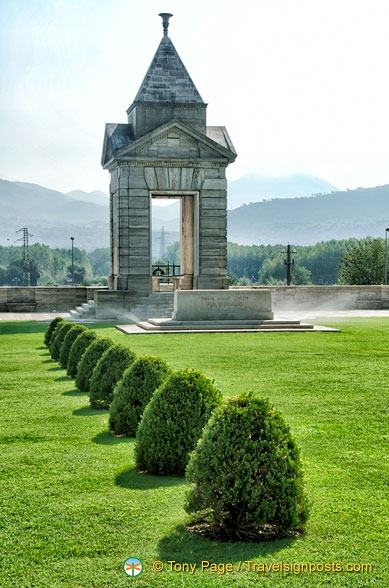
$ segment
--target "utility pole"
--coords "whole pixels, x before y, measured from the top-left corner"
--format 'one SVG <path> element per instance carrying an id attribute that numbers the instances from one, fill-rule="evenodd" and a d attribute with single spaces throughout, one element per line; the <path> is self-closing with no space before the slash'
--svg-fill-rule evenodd
<path id="1" fill-rule="evenodd" d="M 17 231 L 18 232 L 23 231 L 23 236 L 16 241 L 23 241 L 23 286 L 30 287 L 30 271 L 29 248 L 29 237 L 34 236 L 28 232 L 28 228 L 25 227 Z"/>
<path id="2" fill-rule="evenodd" d="M 160 248 L 159 259 L 162 260 L 163 260 L 165 256 L 166 242 L 165 235 L 164 226 L 162 226 L 160 241 Z"/>
<path id="3" fill-rule="evenodd" d="M 287 285 L 290 286 L 291 284 L 291 269 L 294 264 L 294 260 L 291 256 L 293 252 L 294 255 L 296 252 L 295 250 L 291 251 L 291 247 L 288 243 L 286 250 L 283 250 L 284 253 L 286 253 L 286 261 L 284 258 L 284 263 L 286 267 L 286 269 Z"/>
<path id="4" fill-rule="evenodd" d="M 74 237 L 70 237 L 71 241 L 71 249 L 72 263 L 71 268 L 72 266 L 72 287 L 74 287 Z"/>

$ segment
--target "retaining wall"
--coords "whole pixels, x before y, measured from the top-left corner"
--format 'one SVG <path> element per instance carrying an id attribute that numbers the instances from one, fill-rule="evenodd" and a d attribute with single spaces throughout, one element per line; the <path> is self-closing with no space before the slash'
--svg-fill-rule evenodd
<path id="1" fill-rule="evenodd" d="M 270 290 L 272 294 L 272 310 L 299 310 L 320 309 L 324 310 L 363 309 L 389 309 L 389 286 L 266 286 L 262 287 L 234 287 L 230 289 L 249 290 Z M 0 287 L 0 312 L 18 312 L 65 311 L 90 300 L 94 300 L 96 291 L 102 291 L 107 292 L 108 287 Z M 121 294 L 117 292 L 108 295 L 106 302 L 110 305 L 114 302 L 119 303 L 118 297 L 123 308 L 128 306 L 123 302 L 127 302 L 128 293 L 124 291 Z"/>
<path id="2" fill-rule="evenodd" d="M 283 310 L 315 310 L 317 309 L 326 310 L 389 309 L 389 286 L 361 286 L 275 286 L 253 287 L 231 287 L 234 289 L 260 289 L 271 290 L 272 294 L 272 307 L 274 311 Z"/>
<path id="3" fill-rule="evenodd" d="M 85 287 L 81 286 L 71 287 L 41 287 L 0 287 L 0 312 L 38 312 L 67 311 L 90 300 L 94 300 L 94 294 L 96 290 L 106 290 L 106 287 Z"/>

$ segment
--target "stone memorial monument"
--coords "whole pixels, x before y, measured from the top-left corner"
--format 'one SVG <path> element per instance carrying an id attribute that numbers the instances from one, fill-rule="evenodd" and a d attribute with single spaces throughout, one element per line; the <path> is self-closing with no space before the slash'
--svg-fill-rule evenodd
<path id="1" fill-rule="evenodd" d="M 95 295 L 96 318 L 126 318 L 147 330 L 164 329 L 267 328 L 274 326 L 270 291 L 230 291 L 227 270 L 227 191 L 226 168 L 237 156 L 226 128 L 221 126 L 207 126 L 207 108 L 168 35 L 170 14 L 162 13 L 163 37 L 133 102 L 127 110 L 127 123 L 106 123 L 101 166 L 110 172 L 110 232 L 111 272 L 108 291 L 98 291 Z M 160 277 L 152 274 L 152 201 L 158 199 L 180 199 L 180 273 L 172 278 L 174 293 L 174 306 L 172 292 L 161 292 L 159 287 Z"/>
<path id="2" fill-rule="evenodd" d="M 228 289 L 227 266 L 227 191 L 226 168 L 237 156 L 226 128 L 221 126 L 207 126 L 206 116 L 207 108 L 168 35 L 170 14 L 162 14 L 164 34 L 144 79 L 133 102 L 127 110 L 128 120 L 126 124 L 110 123 L 106 125 L 101 165 L 110 172 L 110 238 L 111 260 L 110 291 L 128 293 L 129 307 L 136 293 L 137 297 L 151 293 L 153 288 L 151 250 L 151 207 L 153 199 L 180 199 L 180 276 L 173 281 L 179 290 L 216 289 Z M 122 294 L 117 298 L 124 307 L 126 296 Z M 109 301 L 109 293 L 99 295 Z"/>

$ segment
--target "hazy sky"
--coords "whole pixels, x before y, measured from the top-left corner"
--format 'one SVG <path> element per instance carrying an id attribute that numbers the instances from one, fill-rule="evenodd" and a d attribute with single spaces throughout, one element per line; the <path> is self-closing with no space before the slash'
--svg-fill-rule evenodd
<path id="1" fill-rule="evenodd" d="M 105 122 L 127 122 L 126 110 L 133 100 L 162 36 L 160 12 L 172 12 L 170 36 L 201 95 L 208 104 L 208 125 L 226 125 L 238 154 L 238 159 L 229 169 L 229 178 L 233 179 L 252 169 L 265 168 L 283 171 L 301 166 L 340 188 L 389 184 L 389 77 L 388 73 L 389 37 L 387 30 L 389 15 L 388 0 L 206 0 L 187 1 L 81 0 L 0 0 L 0 89 L 0 178 L 32 182 L 63 191 L 76 189 L 108 191 L 109 174 L 100 167 L 100 160 Z"/>

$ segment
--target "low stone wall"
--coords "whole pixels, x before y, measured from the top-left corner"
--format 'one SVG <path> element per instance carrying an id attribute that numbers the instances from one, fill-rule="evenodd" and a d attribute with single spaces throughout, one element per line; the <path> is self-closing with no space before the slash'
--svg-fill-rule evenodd
<path id="1" fill-rule="evenodd" d="M 272 292 L 272 307 L 274 311 L 289 310 L 315 310 L 317 309 L 326 310 L 389 309 L 389 286 L 382 286 L 378 285 L 376 286 L 275 286 L 251 287 L 232 287 L 232 289 L 246 289 L 250 290 L 254 289 L 269 290 Z"/>
<path id="2" fill-rule="evenodd" d="M 272 294 L 272 307 L 274 311 L 287 310 L 310 310 L 377 309 L 389 309 L 389 286 L 265 286 L 263 287 L 233 287 L 229 289 L 250 290 L 270 290 Z M 128 310 L 130 304 L 136 303 L 137 299 L 136 294 L 120 291 L 106 295 L 107 287 L 78 287 L 0 287 L 0 312 L 38 312 L 67 311 L 90 300 L 94 300 L 96 291 L 101 292 L 97 304 L 102 312 L 111 310 L 112 303 L 124 310 Z"/>
<path id="3" fill-rule="evenodd" d="M 38 312 L 67 311 L 90 300 L 94 300 L 94 294 L 96 290 L 108 290 L 104 287 L 85 287 L 81 286 L 71 287 L 41 287 L 0 287 L 0 312 Z"/>

